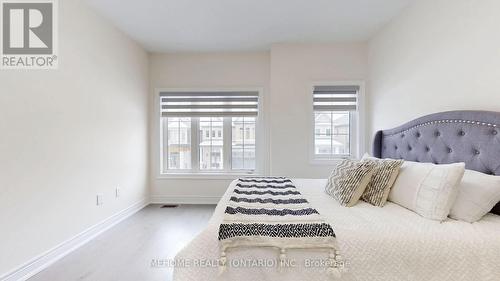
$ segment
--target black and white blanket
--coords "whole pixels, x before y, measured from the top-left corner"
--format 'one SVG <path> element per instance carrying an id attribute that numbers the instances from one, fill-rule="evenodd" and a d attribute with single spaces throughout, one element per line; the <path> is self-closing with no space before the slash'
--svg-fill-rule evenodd
<path id="1" fill-rule="evenodd" d="M 274 247 L 280 250 L 280 261 L 286 259 L 286 249 L 302 249 L 325 250 L 329 251 L 330 266 L 327 270 L 335 276 L 340 275 L 337 265 L 340 258 L 336 249 L 335 233 L 332 228 L 309 203 L 302 195 L 290 179 L 282 177 L 255 177 L 251 178 L 241 178 L 236 183 L 228 204 L 226 207 L 223 221 L 219 227 L 219 235 L 221 262 L 221 269 L 224 270 L 226 265 L 226 250 L 230 248 L 245 247 Z"/>

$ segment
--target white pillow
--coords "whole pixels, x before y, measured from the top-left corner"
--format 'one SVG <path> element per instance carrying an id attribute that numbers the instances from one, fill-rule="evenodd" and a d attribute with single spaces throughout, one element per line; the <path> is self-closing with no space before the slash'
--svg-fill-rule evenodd
<path id="1" fill-rule="evenodd" d="M 424 163 L 405 161 L 401 167 L 399 174 L 389 195 L 389 200 L 415 212 L 423 217 L 441 221 L 446 219 L 450 212 L 450 210 L 455 201 L 458 191 L 458 186 L 463 176 L 465 169 L 465 163 L 459 163 L 438 165 L 430 163 Z"/>
<path id="2" fill-rule="evenodd" d="M 500 200 L 500 176 L 489 175 L 475 171 L 469 170 L 465 170 L 465 173 L 461 182 L 458 187 L 458 195 L 449 215 L 452 218 L 469 222 L 475 222 L 479 220 L 495 206 Z"/>

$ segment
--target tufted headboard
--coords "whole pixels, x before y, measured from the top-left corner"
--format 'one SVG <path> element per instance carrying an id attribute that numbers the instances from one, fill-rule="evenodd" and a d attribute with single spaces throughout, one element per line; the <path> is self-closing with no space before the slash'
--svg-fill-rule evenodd
<path id="1" fill-rule="evenodd" d="M 467 169 L 479 171 L 487 174 L 500 175 L 500 112 L 480 111 L 448 111 L 424 116 L 392 129 L 378 131 L 375 136 L 373 146 L 373 153 L 375 157 L 401 159 L 419 162 L 429 162 L 439 164 L 459 162 L 465 162 Z M 500 215 L 500 203 L 495 206 L 491 212 Z"/>

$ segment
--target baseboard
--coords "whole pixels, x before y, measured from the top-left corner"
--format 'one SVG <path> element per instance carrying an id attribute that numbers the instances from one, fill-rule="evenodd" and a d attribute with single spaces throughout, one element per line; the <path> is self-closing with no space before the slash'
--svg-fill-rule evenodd
<path id="1" fill-rule="evenodd" d="M 55 262 L 83 245 L 120 222 L 134 214 L 149 204 L 148 199 L 144 199 L 119 212 L 91 227 L 42 254 L 34 258 L 23 265 L 0 277 L 0 281 L 24 281 L 46 268 Z"/>
<path id="2" fill-rule="evenodd" d="M 154 204 L 217 204 L 221 198 L 221 196 L 151 196 L 151 203 Z"/>

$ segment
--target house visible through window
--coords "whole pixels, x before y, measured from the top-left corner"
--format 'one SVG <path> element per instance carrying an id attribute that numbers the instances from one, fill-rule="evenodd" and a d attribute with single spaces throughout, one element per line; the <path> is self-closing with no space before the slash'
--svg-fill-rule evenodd
<path id="1" fill-rule="evenodd" d="M 216 170 L 223 169 L 224 165 L 222 160 L 223 150 L 223 137 L 216 137 L 215 133 L 217 129 L 223 129 L 223 117 L 199 117 L 199 126 L 201 131 L 207 130 L 212 132 L 211 137 L 207 138 L 203 137 L 199 139 L 199 149 L 200 153 L 199 160 L 199 170 Z"/>
<path id="2" fill-rule="evenodd" d="M 161 92 L 161 129 L 163 138 L 162 151 L 162 173 L 176 172 L 187 173 L 197 173 L 201 172 L 220 173 L 243 171 L 254 171 L 257 165 L 256 156 L 256 134 L 258 109 L 258 92 Z"/>
<path id="3" fill-rule="evenodd" d="M 167 132 L 167 151 L 168 151 L 166 167 L 169 169 L 191 169 L 191 118 L 180 118 L 177 117 L 173 118 L 166 118 L 162 120 L 162 126 Z"/>
<path id="4" fill-rule="evenodd" d="M 256 119 L 255 117 L 237 117 L 232 119 L 232 168 L 235 169 L 245 170 L 246 169 L 251 169 L 256 166 L 256 146 L 255 141 Z M 246 135 L 243 134 L 247 131 Z"/>
<path id="5" fill-rule="evenodd" d="M 328 112 L 315 112 L 315 127 L 318 128 L 320 133 L 315 133 L 315 155 L 328 157 L 338 155 L 346 156 L 350 154 L 349 129 L 350 124 L 349 119 L 349 112 L 335 112 L 332 111 Z"/>
<path id="6" fill-rule="evenodd" d="M 357 125 L 356 118 L 358 108 L 359 86 L 315 86 L 313 94 L 314 122 L 314 159 L 333 159 L 343 157 L 351 157 L 356 147 L 357 141 L 354 137 Z"/>

